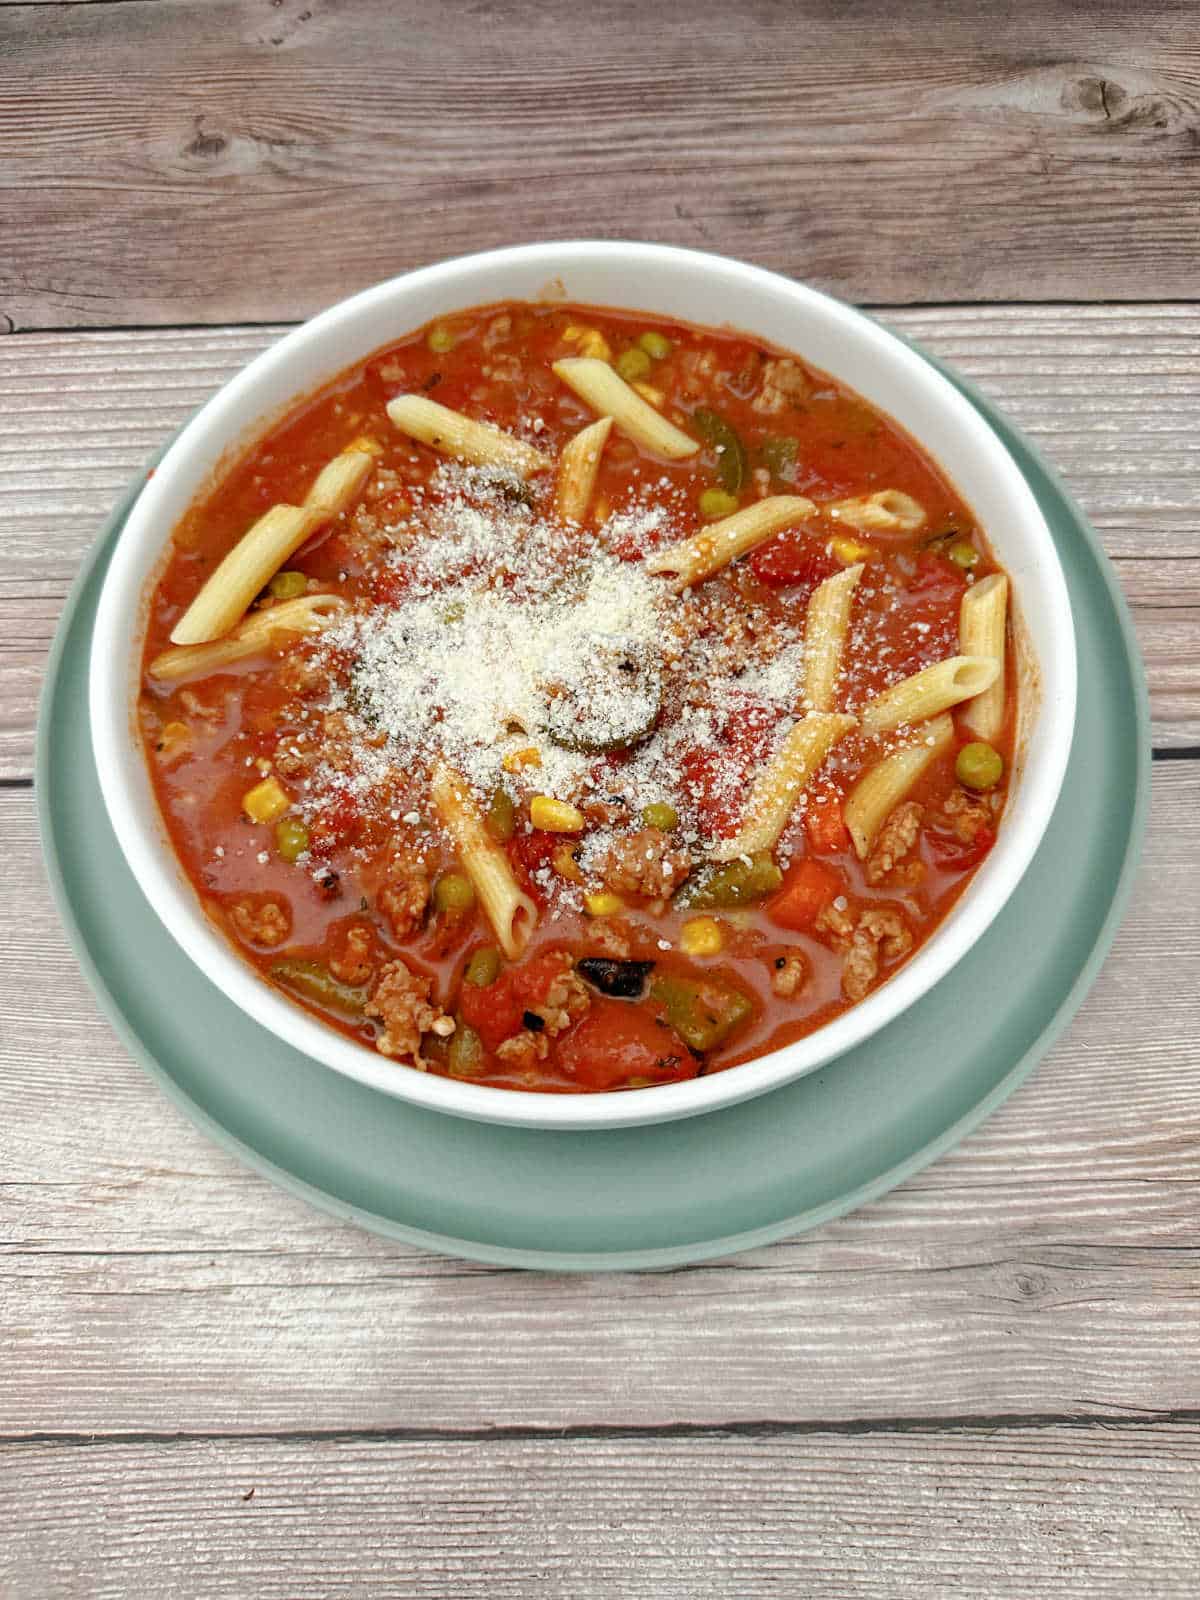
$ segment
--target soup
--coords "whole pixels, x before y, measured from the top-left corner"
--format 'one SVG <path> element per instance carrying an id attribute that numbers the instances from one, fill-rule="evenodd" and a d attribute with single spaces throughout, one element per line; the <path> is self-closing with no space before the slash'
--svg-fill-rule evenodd
<path id="1" fill-rule="evenodd" d="M 799 359 L 737 335 L 588 308 L 518 304 L 485 307 L 441 320 L 365 361 L 298 406 L 235 463 L 179 526 L 151 603 L 138 714 L 160 808 L 175 850 L 207 913 L 269 984 L 396 1065 L 509 1088 L 572 1092 L 644 1088 L 734 1066 L 811 1032 L 869 995 L 938 927 L 993 844 L 1004 806 L 1016 710 L 1006 582 L 970 512 L 921 449 L 883 415 Z"/>

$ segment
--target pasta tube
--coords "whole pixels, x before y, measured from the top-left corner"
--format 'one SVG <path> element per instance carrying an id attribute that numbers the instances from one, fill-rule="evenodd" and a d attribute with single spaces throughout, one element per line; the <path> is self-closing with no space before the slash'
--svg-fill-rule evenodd
<path id="1" fill-rule="evenodd" d="M 1008 578 L 998 573 L 982 579 L 964 592 L 960 610 L 960 649 L 966 654 L 993 659 L 998 666 L 994 681 L 967 705 L 962 715 L 962 724 L 980 740 L 993 741 L 1003 725 L 1005 709 L 1005 663 Z"/>
<path id="2" fill-rule="evenodd" d="M 564 520 L 582 522 L 587 514 L 593 493 L 601 456 L 612 426 L 612 418 L 606 416 L 584 428 L 567 443 L 560 454 L 555 500 L 556 514 Z"/>
<path id="3" fill-rule="evenodd" d="M 473 465 L 506 467 L 524 478 L 550 467 L 550 459 L 534 447 L 491 425 L 473 420 L 424 396 L 408 394 L 399 396 L 388 403 L 387 412 L 392 423 L 403 433 L 446 455 L 464 460 Z"/>
<path id="4" fill-rule="evenodd" d="M 863 563 L 858 563 L 824 580 L 812 594 L 807 608 L 803 649 L 804 703 L 809 710 L 831 712 L 849 626 L 852 597 L 863 570 Z"/>
<path id="5" fill-rule="evenodd" d="M 519 889 L 505 850 L 490 836 L 466 780 L 450 766 L 440 762 L 433 775 L 431 796 L 505 956 L 511 960 L 521 955 L 536 925 L 537 909 L 533 901 Z"/>
<path id="6" fill-rule="evenodd" d="M 638 444 L 670 459 L 679 459 L 695 454 L 700 448 L 699 443 L 672 425 L 650 404 L 634 391 L 606 361 L 590 357 L 569 357 L 553 363 L 554 373 L 598 414 L 611 417 L 621 432 Z"/>
<path id="7" fill-rule="evenodd" d="M 360 492 L 381 448 L 371 439 L 358 438 L 345 448 L 318 476 L 301 507 L 283 503 L 271 507 L 242 537 L 210 576 L 171 633 L 172 643 L 182 646 L 205 643 L 222 637 L 244 616 L 252 600 L 299 547 L 324 523 L 348 508 Z"/>
<path id="8" fill-rule="evenodd" d="M 811 500 L 800 496 L 770 496 L 758 501 L 711 525 L 692 537 L 651 555 L 645 562 L 645 569 L 652 573 L 667 574 L 675 577 L 674 589 L 681 590 L 724 568 L 740 556 L 788 526 L 812 516 L 817 508 Z"/>
<path id="9" fill-rule="evenodd" d="M 852 839 L 858 857 L 865 860 L 881 827 L 893 810 L 908 794 L 931 762 L 951 745 L 954 735 L 954 725 L 951 717 L 944 712 L 918 729 L 912 742 L 904 745 L 871 767 L 852 789 L 843 807 L 843 819 Z"/>
<path id="10" fill-rule="evenodd" d="M 911 532 L 920 528 L 926 520 L 925 510 L 913 497 L 896 489 L 885 489 L 866 496 L 833 502 L 821 508 L 837 521 L 850 525 L 861 531 L 894 531 Z"/>
<path id="11" fill-rule="evenodd" d="M 734 838 L 720 842 L 711 854 L 716 861 L 726 861 L 772 849 L 784 829 L 800 795 L 836 743 L 856 724 L 856 718 L 848 714 L 813 712 L 794 724 L 776 753 L 755 778 L 746 805 L 742 825 Z"/>
<path id="12" fill-rule="evenodd" d="M 349 610 L 349 603 L 338 595 L 325 593 L 299 597 L 249 614 L 224 637 L 207 643 L 171 648 L 158 655 L 149 667 L 150 675 L 162 681 L 176 681 L 190 676 L 207 674 L 239 660 L 263 653 L 291 634 L 312 634 Z"/>
<path id="13" fill-rule="evenodd" d="M 872 699 L 861 712 L 861 725 L 864 733 L 875 734 L 885 732 L 902 724 L 922 722 L 956 704 L 980 694 L 995 681 L 999 669 L 995 660 L 984 656 L 958 655 L 936 663 L 900 682 Z"/>

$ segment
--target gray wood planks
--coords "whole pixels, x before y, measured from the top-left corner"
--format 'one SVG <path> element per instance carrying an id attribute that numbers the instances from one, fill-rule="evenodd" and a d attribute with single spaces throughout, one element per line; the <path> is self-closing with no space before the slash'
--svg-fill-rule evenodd
<path id="1" fill-rule="evenodd" d="M 645 237 L 739 255 L 863 301 L 1121 299 L 1194 295 L 1199 49 L 1188 0 L 1103 8 L 1082 2 L 993 9 L 982 29 L 976 4 L 910 5 L 901 28 L 879 4 L 792 7 L 700 0 L 673 15 L 627 0 L 592 8 L 562 0 L 446 7 L 435 15 L 412 0 L 359 0 L 350 13 L 316 0 L 163 0 L 56 8 L 11 5 L 0 10 L 0 165 L 0 328 L 261 321 L 305 315 L 349 290 L 448 254 L 544 237 Z"/>
<path id="2" fill-rule="evenodd" d="M 273 1439 L 113 1443 L 0 1449 L 0 1582 L 11 1595 L 107 1600 L 202 1593 L 211 1600 L 349 1600 L 367 1594 L 529 1600 L 693 1600 L 697 1597 L 837 1596 L 841 1600 L 970 1595 L 1027 1600 L 1191 1600 L 1200 1555 L 1200 1428 L 1139 1423 L 1100 1431 L 1063 1425 L 927 1432 L 705 1434 L 681 1437 Z"/>

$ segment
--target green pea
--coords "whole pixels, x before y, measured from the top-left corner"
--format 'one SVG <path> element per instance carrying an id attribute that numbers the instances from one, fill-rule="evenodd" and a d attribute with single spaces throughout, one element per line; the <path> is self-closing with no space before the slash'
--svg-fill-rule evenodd
<path id="1" fill-rule="evenodd" d="M 501 962 L 499 951 L 493 947 L 486 946 L 474 951 L 468 961 L 464 975 L 466 981 L 477 987 L 488 987 L 495 981 L 499 974 Z"/>
<path id="2" fill-rule="evenodd" d="M 515 806 L 513 800 L 502 787 L 497 787 L 492 794 L 485 820 L 485 825 L 493 838 L 502 843 L 511 839 L 515 831 Z"/>
<path id="3" fill-rule="evenodd" d="M 967 787 L 977 790 L 991 789 L 1000 781 L 1004 770 L 1004 763 L 1000 754 L 987 742 L 973 742 L 964 746 L 958 753 L 955 768 L 957 779 Z"/>
<path id="4" fill-rule="evenodd" d="M 309 831 L 305 823 L 298 817 L 287 816 L 280 820 L 275 826 L 275 839 L 278 852 L 283 859 L 289 862 L 295 862 L 309 848 L 310 838 Z"/>
<path id="5" fill-rule="evenodd" d="M 949 559 L 965 571 L 970 570 L 977 566 L 980 560 L 980 554 L 973 544 L 968 540 L 959 540 L 950 546 L 948 554 Z"/>
<path id="6" fill-rule="evenodd" d="M 462 873 L 448 872 L 439 877 L 433 886 L 433 898 L 435 907 L 438 911 L 448 913 L 462 913 L 471 909 L 475 902 L 475 891 L 470 879 Z"/>
<path id="7" fill-rule="evenodd" d="M 671 341 L 662 334 L 654 330 L 647 330 L 640 335 L 637 342 L 641 349 L 653 360 L 661 360 L 670 354 L 673 347 Z"/>
<path id="8" fill-rule="evenodd" d="M 483 1065 L 484 1051 L 481 1037 L 474 1028 L 460 1020 L 450 1041 L 447 1063 L 450 1074 L 457 1077 L 472 1077 L 477 1075 Z"/>
<path id="9" fill-rule="evenodd" d="M 651 358 L 644 349 L 633 347 L 623 352 L 616 361 L 616 370 L 624 380 L 631 383 L 643 379 L 649 374 L 651 367 Z"/>
<path id="10" fill-rule="evenodd" d="M 679 818 L 676 809 L 667 802 L 655 802 L 645 806 L 641 813 L 641 819 L 646 826 L 658 829 L 664 832 L 670 832 L 678 826 Z"/>
<path id="11" fill-rule="evenodd" d="M 426 342 L 430 351 L 436 354 L 442 354 L 447 353 L 453 349 L 457 342 L 457 337 L 452 330 L 444 327 L 433 327 L 426 336 Z"/>
<path id="12" fill-rule="evenodd" d="M 704 517 L 710 519 L 724 518 L 736 512 L 739 506 L 739 501 L 737 496 L 722 489 L 711 488 L 704 491 L 699 498 L 699 508 Z"/>
<path id="13" fill-rule="evenodd" d="M 296 599 L 307 591 L 307 578 L 304 573 L 294 570 L 284 570 L 275 574 L 268 585 L 268 590 L 273 597 L 280 600 Z"/>

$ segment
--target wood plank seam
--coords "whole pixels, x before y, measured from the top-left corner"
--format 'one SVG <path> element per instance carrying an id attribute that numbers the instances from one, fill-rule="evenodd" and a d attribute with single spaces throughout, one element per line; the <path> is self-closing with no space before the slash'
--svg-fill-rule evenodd
<path id="1" fill-rule="evenodd" d="M 1200 1426 L 1200 1408 L 1174 1408 L 1166 1410 L 1142 1410 L 1129 1417 L 1061 1412 L 987 1414 L 983 1412 L 949 1416 L 912 1417 L 884 1415 L 877 1418 L 780 1420 L 722 1420 L 709 1423 L 625 1424 L 569 1424 L 561 1427 L 497 1425 L 475 1428 L 431 1427 L 352 1427 L 323 1429 L 158 1431 L 141 1430 L 79 1433 L 51 1430 L 0 1436 L 0 1449 L 31 1446 L 89 1449 L 104 1446 L 217 1444 L 224 1443 L 327 1443 L 350 1442 L 460 1443 L 511 1441 L 597 1442 L 613 1440 L 681 1440 L 711 1438 L 775 1439 L 823 1434 L 851 1437 L 884 1434 L 951 1434 L 1062 1429 L 1117 1431 L 1155 1426 Z"/>

